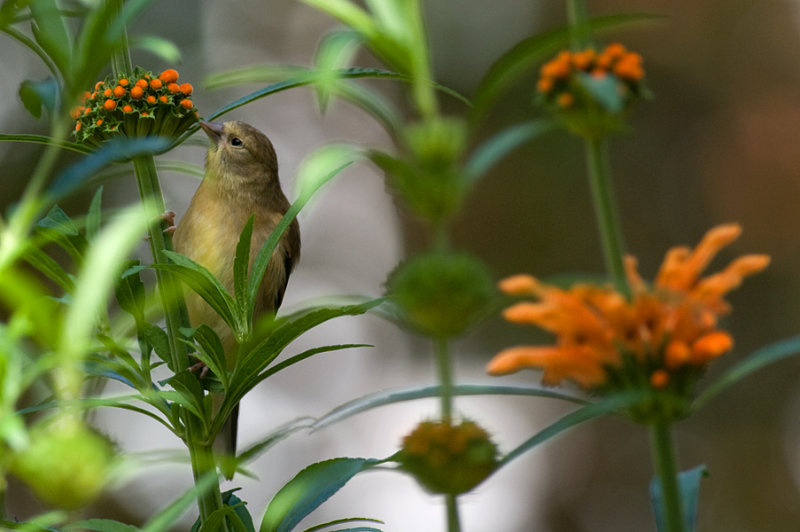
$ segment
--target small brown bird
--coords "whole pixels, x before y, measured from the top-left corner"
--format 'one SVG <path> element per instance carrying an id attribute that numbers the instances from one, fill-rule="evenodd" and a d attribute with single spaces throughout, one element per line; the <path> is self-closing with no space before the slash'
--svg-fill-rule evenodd
<path id="1" fill-rule="evenodd" d="M 255 214 L 250 253 L 250 269 L 259 250 L 286 212 L 290 205 L 280 186 L 276 153 L 270 140 L 262 132 L 244 122 L 232 121 L 221 124 L 201 121 L 200 125 L 211 141 L 207 154 L 204 178 L 174 234 L 174 249 L 208 268 L 232 294 L 234 289 L 234 260 L 236 247 L 242 230 L 250 217 Z M 298 223 L 294 220 L 277 245 L 263 279 L 255 306 L 254 319 L 263 314 L 276 312 L 281 303 L 290 274 L 300 256 L 300 235 Z M 196 293 L 188 293 L 186 299 L 191 325 L 207 324 L 219 335 L 226 353 L 229 369 L 233 367 L 237 346 L 233 333 L 223 320 Z M 238 405 L 213 445 L 218 452 L 235 454 L 238 410 Z"/>

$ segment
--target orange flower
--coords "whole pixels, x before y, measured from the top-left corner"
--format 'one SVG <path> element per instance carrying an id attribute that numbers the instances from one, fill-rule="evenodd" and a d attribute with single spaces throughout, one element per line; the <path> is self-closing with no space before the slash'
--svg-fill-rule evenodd
<path id="1" fill-rule="evenodd" d="M 103 95 L 107 98 L 108 98 L 112 97 L 113 93 L 112 89 L 108 88 L 104 90 Z"/>
<path id="2" fill-rule="evenodd" d="M 131 105 L 124 105 L 122 109 L 124 113 L 129 113 L 133 112 L 133 109 Z"/>
<path id="3" fill-rule="evenodd" d="M 117 104 L 115 100 L 108 99 L 103 104 L 104 108 L 108 111 L 112 111 L 116 108 Z"/>
<path id="4" fill-rule="evenodd" d="M 159 78 L 155 78 L 150 81 L 150 87 L 155 90 L 157 90 L 161 89 L 163 85 L 161 80 Z"/>
<path id="5" fill-rule="evenodd" d="M 118 85 L 125 87 L 129 84 L 129 80 L 125 78 L 121 78 L 118 82 Z"/>
<path id="6" fill-rule="evenodd" d="M 189 99 L 184 99 L 179 102 L 180 103 L 178 104 L 187 109 L 191 109 L 195 106 L 193 106 L 193 102 Z"/>
<path id="7" fill-rule="evenodd" d="M 149 95 L 146 97 L 146 101 L 151 104 L 155 104 L 157 100 L 155 96 L 151 95 Z"/>
<path id="8" fill-rule="evenodd" d="M 180 86 L 176 83 L 170 83 L 167 85 L 167 89 L 168 89 L 170 93 L 176 94 L 176 93 L 180 92 Z"/>
<path id="9" fill-rule="evenodd" d="M 191 95 L 193 91 L 193 86 L 189 83 L 184 83 L 180 85 L 180 92 L 181 92 L 185 95 Z"/>
<path id="10" fill-rule="evenodd" d="M 149 84 L 148 80 L 147 80 L 143 78 L 138 80 L 137 81 L 135 85 L 143 89 L 144 89 L 148 88 Z"/>
<path id="11" fill-rule="evenodd" d="M 118 86 L 114 87 L 113 91 L 113 95 L 118 98 L 120 98 L 124 97 L 126 93 L 126 89 L 124 87 L 118 85 Z"/>
<path id="12" fill-rule="evenodd" d="M 173 69 L 167 69 L 160 74 L 159 77 L 160 80 L 165 83 L 172 83 L 176 82 L 179 76 L 177 71 Z"/>
<path id="13" fill-rule="evenodd" d="M 136 99 L 140 99 L 144 96 L 144 92 L 141 86 L 137 85 L 133 87 L 132 87 L 130 92 L 131 98 Z"/>
<path id="14" fill-rule="evenodd" d="M 610 378 L 615 372 L 636 371 L 654 388 L 661 389 L 674 384 L 680 390 L 688 375 L 696 375 L 704 370 L 708 363 L 733 348 L 733 340 L 730 334 L 717 328 L 717 317 L 731 310 L 724 298 L 726 293 L 739 286 L 743 278 L 763 270 L 771 260 L 765 255 L 747 255 L 737 258 L 721 271 L 701 278 L 701 274 L 720 250 L 738 237 L 742 229 L 735 223 L 712 228 L 694 249 L 675 247 L 668 251 L 653 284 L 649 286 L 639 277 L 634 257 L 626 257 L 627 279 L 632 292 L 630 300 L 610 287 L 579 284 L 567 290 L 544 284 L 529 275 L 517 275 L 501 281 L 499 288 L 509 295 L 536 297 L 537 302 L 520 302 L 506 309 L 503 316 L 511 322 L 535 325 L 556 335 L 555 345 L 513 347 L 500 352 L 487 365 L 490 374 L 507 374 L 526 368 L 543 369 L 543 384 L 558 385 L 566 378 L 586 389 L 600 389 L 617 381 Z M 636 368 L 632 371 L 626 361 L 633 359 Z M 621 379 L 625 382 L 640 382 L 635 379 Z"/>

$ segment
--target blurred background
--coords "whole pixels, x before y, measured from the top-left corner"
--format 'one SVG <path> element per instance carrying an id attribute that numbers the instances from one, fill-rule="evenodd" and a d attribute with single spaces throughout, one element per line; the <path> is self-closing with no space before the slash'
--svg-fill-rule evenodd
<path id="1" fill-rule="evenodd" d="M 669 246 L 696 243 L 707 229 L 721 222 L 739 221 L 745 232 L 714 266 L 745 252 L 769 253 L 774 260 L 767 272 L 753 278 L 730 297 L 735 310 L 724 325 L 736 336 L 735 350 L 714 365 L 702 385 L 762 345 L 797 334 L 800 311 L 800 152 L 797 148 L 800 117 L 800 3 L 787 0 L 660 0 L 646 2 L 601 0 L 589 2 L 592 15 L 642 11 L 665 16 L 660 22 L 626 27 L 602 37 L 603 41 L 617 40 L 642 53 L 654 101 L 639 105 L 632 116 L 632 132 L 612 141 L 612 164 L 628 251 L 638 256 L 642 275 L 651 278 Z M 652 474 L 646 430 L 617 417 L 580 426 L 518 459 L 461 500 L 464 532 L 638 532 L 654 530 L 647 489 Z M 699 414 L 676 426 L 680 463 L 685 470 L 704 462 L 712 475 L 702 483 L 699 531 L 781 532 L 798 529 L 800 521 L 800 361 L 799 357 L 768 368 L 719 396 Z M 555 132 L 518 150 L 478 184 L 454 229 L 457 246 L 482 258 L 498 278 L 521 271 L 543 277 L 565 273 L 599 273 L 603 266 L 584 170 L 582 144 L 565 134 Z M 317 296 L 354 294 L 380 295 L 386 276 L 401 259 L 426 242 L 417 222 L 397 210 L 380 173 L 367 165 L 346 170 L 300 217 L 304 254 L 288 288 L 284 307 L 289 309 Z M 210 92 L 198 89 L 207 74 L 250 64 L 310 64 L 319 38 L 336 23 L 294 0 L 216 2 L 173 0 L 154 4 L 129 33 L 158 35 L 174 40 L 182 50 L 181 77 L 197 86 L 193 99 L 203 115 L 256 88 L 246 86 Z M 430 345 L 370 316 L 333 321 L 297 342 L 291 353 L 323 343 L 371 343 L 375 348 L 330 353 L 280 373 L 259 387 L 243 404 L 239 438 L 244 446 L 299 415 L 319 416 L 347 400 L 376 390 L 435 382 Z M 564 6 L 560 1 L 464 0 L 425 3 L 437 81 L 469 96 L 491 63 L 520 39 L 565 23 Z M 257 520 L 274 492 L 308 463 L 337 456 L 388 457 L 416 423 L 438 412 L 435 401 L 421 401 L 377 409 L 312 434 L 300 433 L 277 445 L 251 466 L 259 479 L 237 478 L 235 484 Z M 321 117 L 309 89 L 297 89 L 268 97 L 227 116 L 255 124 L 272 138 L 278 153 L 284 187 L 292 198 L 292 177 L 302 158 L 330 140 L 389 146 L 383 131 L 360 111 L 340 102 Z M 358 476 L 303 523 L 307 526 L 355 514 L 383 519 L 386 532 L 431 532 L 444 530 L 443 501 L 421 491 L 411 478 L 387 470 Z M 190 485 L 189 464 L 156 465 L 134 473 L 86 513 L 140 523 Z M 564 405 L 538 398 L 457 399 L 456 410 L 486 426 L 502 450 L 508 451 L 567 411 Z M 456 379 L 462 383 L 538 384 L 536 371 L 499 379 L 486 377 L 482 367 L 500 348 L 532 341 L 533 331 L 494 318 L 457 344 Z M 8 40 L 0 48 L 5 75 L 0 78 L 0 132 L 45 134 L 46 126 L 31 119 L 14 96 L 22 79 L 47 76 L 37 61 Z M 179 448 L 178 442 L 149 419 L 116 411 L 100 411 L 97 423 L 130 453 Z M 481 137 L 533 117 L 534 71 L 500 101 L 480 132 Z M 17 198 L 40 149 L 33 145 L 0 144 L 3 178 L 0 201 L 4 208 Z M 162 180 L 168 206 L 182 216 L 199 181 L 186 175 L 164 174 Z M 106 184 L 105 205 L 127 205 L 136 195 L 133 176 Z M 24 492 L 11 489 L 9 505 L 20 518 L 39 510 Z M 186 146 L 166 156 L 202 165 L 204 148 Z M 63 206 L 69 213 L 84 213 L 93 190 Z M 133 63 L 156 71 L 169 66 L 142 52 Z M 402 92 L 388 82 L 375 85 L 402 104 Z M 465 114 L 462 104 L 443 97 L 448 113 Z M 358 65 L 375 65 L 374 59 L 362 54 Z M 187 530 L 193 519 L 189 515 L 178 530 Z"/>

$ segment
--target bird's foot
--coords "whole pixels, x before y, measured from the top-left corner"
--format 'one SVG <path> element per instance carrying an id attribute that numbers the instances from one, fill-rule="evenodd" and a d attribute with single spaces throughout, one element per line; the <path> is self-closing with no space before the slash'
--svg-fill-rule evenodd
<path id="1" fill-rule="evenodd" d="M 199 372 L 198 377 L 200 379 L 202 379 L 208 374 L 209 370 L 208 366 L 202 361 L 199 361 L 189 367 L 188 371 L 193 373 L 195 372 Z"/>
<path id="2" fill-rule="evenodd" d="M 159 220 L 167 221 L 167 227 L 163 229 L 163 232 L 168 234 L 173 235 L 176 229 L 175 220 L 176 212 L 169 210 L 163 213 L 159 216 Z M 144 241 L 150 241 L 149 235 L 144 237 Z"/>

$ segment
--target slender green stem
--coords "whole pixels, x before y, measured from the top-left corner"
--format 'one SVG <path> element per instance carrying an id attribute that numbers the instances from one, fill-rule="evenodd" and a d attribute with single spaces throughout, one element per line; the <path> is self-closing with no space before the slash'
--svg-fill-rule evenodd
<path id="1" fill-rule="evenodd" d="M 148 236 L 154 263 L 159 264 L 168 263 L 163 251 L 172 249 L 171 235 L 164 232 L 168 223 L 160 216 L 166 210 L 153 156 L 148 155 L 134 157 L 133 163 L 140 197 L 146 210 L 145 215 L 148 222 Z M 187 345 L 179 340 L 180 328 L 190 326 L 187 309 L 177 281 L 171 273 L 156 268 L 157 287 L 164 310 L 172 367 L 176 373 L 187 369 L 189 365 Z M 213 452 L 205 436 L 200 420 L 187 411 L 183 411 L 181 416 L 185 429 L 182 437 L 189 451 L 193 475 L 195 483 L 216 469 Z M 197 498 L 201 523 L 206 522 L 211 514 L 222 507 L 222 502 L 219 483 L 217 482 Z M 132 68 L 126 34 L 122 46 L 112 57 L 112 70 L 116 76 L 130 72 Z M 122 0 L 105 0 L 116 4 L 117 10 L 122 8 Z M 229 529 L 224 521 L 219 529 L 224 532 Z"/>
<path id="2" fill-rule="evenodd" d="M 606 142 L 603 138 L 587 137 L 585 142 L 588 173 L 597 222 L 607 271 L 619 292 L 629 296 L 630 289 L 626 280 L 623 258 L 624 250 L 621 227 L 618 219 L 608 162 L 608 151 Z"/>
<path id="3" fill-rule="evenodd" d="M 435 345 L 441 391 L 441 420 L 446 423 L 452 423 L 453 384 L 451 360 L 448 346 L 448 341 L 442 337 L 435 339 Z"/>
<path id="4" fill-rule="evenodd" d="M 588 23 L 589 17 L 587 4 L 586 0 L 567 0 L 567 16 L 570 29 L 570 35 L 571 47 L 575 50 L 581 50 L 589 46 L 591 39 L 591 32 Z"/>
<path id="5" fill-rule="evenodd" d="M 447 528 L 448 532 L 460 532 L 460 523 L 458 503 L 456 495 L 445 495 L 447 516 Z"/>
<path id="6" fill-rule="evenodd" d="M 671 431 L 671 426 L 668 422 L 658 421 L 651 425 L 651 442 L 653 459 L 658 480 L 661 485 L 666 528 L 665 532 L 684 532 L 680 493 L 677 478 L 677 465 Z"/>

